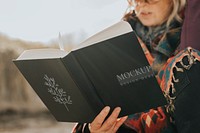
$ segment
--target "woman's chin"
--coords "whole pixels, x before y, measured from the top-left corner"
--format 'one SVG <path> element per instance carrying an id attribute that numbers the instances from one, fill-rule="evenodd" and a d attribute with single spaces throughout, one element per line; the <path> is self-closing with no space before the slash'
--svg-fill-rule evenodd
<path id="1" fill-rule="evenodd" d="M 145 26 L 150 27 L 154 27 L 160 25 L 155 23 L 154 22 L 146 21 L 141 21 L 141 23 Z"/>
<path id="2" fill-rule="evenodd" d="M 143 25 L 148 27 L 152 27 L 156 26 L 156 24 L 148 23 L 143 23 Z"/>
<path id="3" fill-rule="evenodd" d="M 155 27 L 163 24 L 165 21 L 158 21 L 152 20 L 152 21 L 149 19 L 140 19 L 140 21 L 144 26 L 151 27 Z"/>

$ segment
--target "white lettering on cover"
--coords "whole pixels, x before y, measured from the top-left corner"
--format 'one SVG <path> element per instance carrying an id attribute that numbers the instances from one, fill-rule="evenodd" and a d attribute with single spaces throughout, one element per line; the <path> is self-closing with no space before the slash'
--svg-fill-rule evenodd
<path id="1" fill-rule="evenodd" d="M 68 112 L 69 110 L 69 109 L 67 105 L 72 104 L 72 101 L 69 94 L 68 96 L 65 91 L 64 92 L 62 88 L 59 88 L 59 85 L 57 84 L 56 83 L 54 79 L 55 78 L 48 77 L 45 73 L 44 78 L 45 79 L 44 86 L 45 84 L 48 88 L 48 92 L 52 95 L 53 95 L 53 97 L 54 101 L 60 103 L 58 104 L 63 104 L 67 110 Z"/>
<path id="2" fill-rule="evenodd" d="M 147 78 L 153 77 L 154 75 L 152 68 L 149 66 L 146 66 L 136 69 L 126 72 L 122 73 L 123 74 L 116 75 L 117 79 L 119 82 L 122 87 L 123 85 L 135 82 L 139 80 L 143 80 Z"/>

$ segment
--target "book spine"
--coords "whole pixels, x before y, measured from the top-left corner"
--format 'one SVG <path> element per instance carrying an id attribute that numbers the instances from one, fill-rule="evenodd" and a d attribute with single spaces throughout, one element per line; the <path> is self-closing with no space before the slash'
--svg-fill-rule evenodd
<path id="1" fill-rule="evenodd" d="M 66 68 L 67 68 L 70 75 L 82 94 L 91 106 L 92 109 L 94 110 L 95 114 L 98 114 L 101 109 L 105 106 L 103 102 L 96 91 L 95 92 L 95 87 L 89 78 L 86 73 L 81 66 L 81 65 L 77 59 L 76 58 L 73 52 L 70 52 L 67 56 L 61 59 Z"/>

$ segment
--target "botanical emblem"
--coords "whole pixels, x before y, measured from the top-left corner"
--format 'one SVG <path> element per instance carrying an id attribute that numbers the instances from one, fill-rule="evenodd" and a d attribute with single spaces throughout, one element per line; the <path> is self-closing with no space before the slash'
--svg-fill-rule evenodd
<path id="1" fill-rule="evenodd" d="M 64 91 L 63 90 L 61 87 L 60 89 L 58 84 L 56 84 L 56 83 L 54 79 L 55 78 L 48 77 L 45 73 L 44 77 L 45 81 L 44 83 L 47 87 L 48 85 L 48 91 L 52 96 L 53 94 L 53 97 L 54 101 L 60 103 L 58 104 L 63 104 L 68 111 L 69 111 L 69 107 L 68 109 L 67 105 L 72 104 L 72 100 L 71 100 L 69 95 L 66 95 L 68 94 Z"/>

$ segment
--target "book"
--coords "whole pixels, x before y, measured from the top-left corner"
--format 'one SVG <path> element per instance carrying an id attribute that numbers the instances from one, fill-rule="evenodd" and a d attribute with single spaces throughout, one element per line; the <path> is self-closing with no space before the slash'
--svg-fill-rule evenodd
<path id="1" fill-rule="evenodd" d="M 93 120 L 105 106 L 110 106 L 112 111 L 117 106 L 122 108 L 119 117 L 145 111 L 149 109 L 165 105 L 167 102 L 158 84 L 153 71 L 147 60 L 135 33 L 128 22 L 120 21 L 91 37 L 82 43 L 81 43 L 80 47 L 74 49 L 69 52 L 57 49 L 37 49 L 25 50 L 18 58 L 13 60 L 14 63 L 34 90 L 55 118 L 57 120 L 61 122 L 78 122 L 85 123 L 92 122 Z"/>

